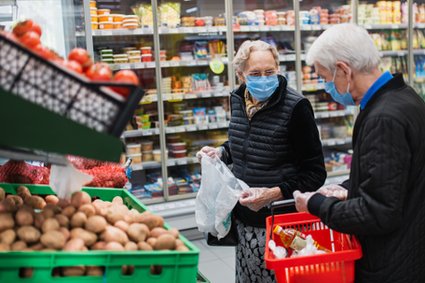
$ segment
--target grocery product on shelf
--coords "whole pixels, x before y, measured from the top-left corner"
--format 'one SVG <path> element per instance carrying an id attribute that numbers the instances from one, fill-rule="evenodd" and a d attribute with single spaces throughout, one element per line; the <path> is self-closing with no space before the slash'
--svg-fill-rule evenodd
<path id="1" fill-rule="evenodd" d="M 370 3 L 363 3 L 359 4 L 358 9 L 358 24 L 394 24 L 407 23 L 407 5 L 405 2 L 397 1 L 378 1 L 374 4 Z"/>

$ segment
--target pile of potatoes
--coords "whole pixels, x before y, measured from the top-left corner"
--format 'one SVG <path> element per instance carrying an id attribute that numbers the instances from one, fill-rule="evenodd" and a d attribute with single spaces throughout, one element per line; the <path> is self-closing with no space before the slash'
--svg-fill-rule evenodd
<path id="1" fill-rule="evenodd" d="M 70 251 L 102 250 L 117 251 L 135 251 L 170 250 L 185 251 L 189 250 L 179 238 L 179 233 L 177 229 L 163 229 L 164 221 L 162 217 L 146 212 L 141 213 L 124 205 L 122 197 L 116 197 L 110 202 L 97 199 L 93 201 L 87 193 L 80 191 L 73 194 L 70 200 L 59 200 L 55 195 L 49 195 L 44 198 L 31 194 L 27 187 L 21 185 L 17 190 L 17 195 L 6 195 L 4 190 L 0 187 L 0 251 L 53 251 L 57 250 Z"/>

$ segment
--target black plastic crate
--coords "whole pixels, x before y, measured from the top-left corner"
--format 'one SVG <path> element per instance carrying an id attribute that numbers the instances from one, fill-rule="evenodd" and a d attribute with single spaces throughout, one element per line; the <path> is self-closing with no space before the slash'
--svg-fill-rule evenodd
<path id="1" fill-rule="evenodd" d="M 129 121 L 143 96 L 144 92 L 141 88 L 132 85 L 108 82 L 95 83 L 52 62 L 48 61 L 15 42 L 0 34 L 0 87 L 26 100 L 41 106 L 59 115 L 86 126 L 98 132 L 105 133 L 119 137 Z M 127 99 L 110 90 L 109 86 L 118 86 L 128 88 L 131 92 Z"/>

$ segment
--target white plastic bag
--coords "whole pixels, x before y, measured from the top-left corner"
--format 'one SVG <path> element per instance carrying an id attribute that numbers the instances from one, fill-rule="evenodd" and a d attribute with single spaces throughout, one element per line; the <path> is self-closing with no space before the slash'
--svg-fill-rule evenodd
<path id="1" fill-rule="evenodd" d="M 200 189 L 196 198 L 196 205 L 195 216 L 199 232 L 210 233 L 220 239 L 227 235 L 231 226 L 231 212 L 238 201 L 242 191 L 248 188 L 247 184 L 236 178 L 227 166 L 222 161 L 217 158 L 213 159 L 204 154 L 201 161 L 202 176 Z"/>
<path id="2" fill-rule="evenodd" d="M 59 198 L 66 198 L 70 196 L 73 192 L 81 190 L 82 187 L 93 179 L 93 177 L 78 170 L 68 161 L 66 166 L 56 165 L 51 165 L 50 176 L 50 185 L 56 193 Z"/>

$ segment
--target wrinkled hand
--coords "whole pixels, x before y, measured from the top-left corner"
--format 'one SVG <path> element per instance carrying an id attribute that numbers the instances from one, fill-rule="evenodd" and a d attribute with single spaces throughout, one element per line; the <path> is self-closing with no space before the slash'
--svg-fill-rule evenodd
<path id="1" fill-rule="evenodd" d="M 243 191 L 239 199 L 239 203 L 242 205 L 247 207 L 252 210 L 256 212 L 258 211 L 262 208 L 270 204 L 274 200 L 270 198 L 270 188 L 250 188 L 248 189 Z"/>
<path id="2" fill-rule="evenodd" d="M 335 197 L 341 200 L 345 200 L 347 199 L 348 191 L 343 187 L 338 185 L 333 184 L 329 185 L 323 186 L 317 190 L 317 192 L 327 197 Z"/>
<path id="3" fill-rule="evenodd" d="M 308 209 L 308 202 L 312 195 L 313 195 L 317 192 L 311 192 L 301 193 L 300 191 L 296 190 L 293 194 L 297 211 L 302 212 L 309 212 Z"/>
<path id="4" fill-rule="evenodd" d="M 222 156 L 222 148 L 220 147 L 216 148 L 208 146 L 204 146 L 201 150 L 196 153 L 196 157 L 197 157 L 199 162 L 201 162 L 203 154 L 204 154 L 212 158 L 216 158 L 220 159 Z"/>

